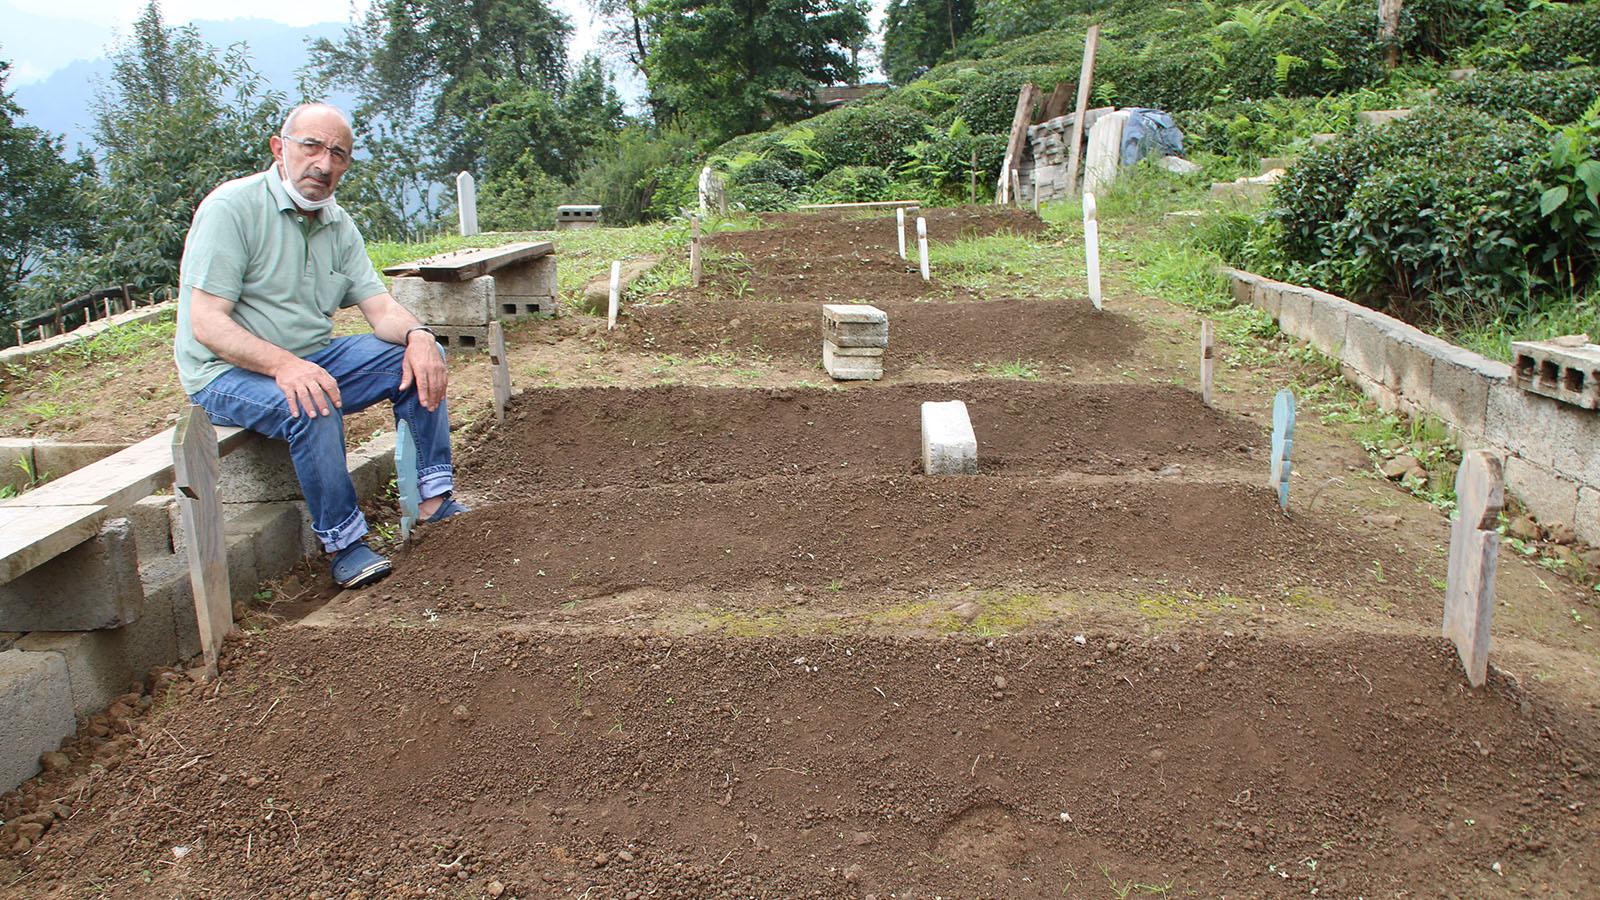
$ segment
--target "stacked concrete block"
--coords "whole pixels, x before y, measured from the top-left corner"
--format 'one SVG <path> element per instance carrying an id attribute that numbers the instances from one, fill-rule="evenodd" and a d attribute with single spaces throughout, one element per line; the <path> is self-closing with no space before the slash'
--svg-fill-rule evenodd
<path id="1" fill-rule="evenodd" d="M 555 254 L 549 254 L 496 270 L 493 276 L 495 283 L 495 302 L 497 317 L 503 320 L 532 316 L 553 316 L 557 314 L 557 263 Z"/>
<path id="2" fill-rule="evenodd" d="M 1594 410 L 1600 407 L 1600 344 L 1589 343 L 1585 335 L 1544 341 L 1512 342 L 1514 356 L 1513 381 L 1518 388 L 1585 409 Z"/>
<path id="3" fill-rule="evenodd" d="M 977 474 L 977 443 L 965 403 L 961 401 L 924 402 L 921 407 L 922 458 L 924 473 L 930 475 L 946 475 Z"/>
<path id="4" fill-rule="evenodd" d="M 556 230 L 576 230 L 597 228 L 601 225 L 603 208 L 599 205 L 586 205 L 571 204 L 557 206 Z"/>
<path id="5" fill-rule="evenodd" d="M 847 304 L 828 304 L 823 306 L 823 327 L 822 342 L 823 364 L 829 375 L 836 380 L 881 380 L 883 373 L 882 363 L 884 351 L 888 344 L 888 320 L 884 312 L 872 306 Z"/>
<path id="6" fill-rule="evenodd" d="M 57 748 L 62 740 L 74 733 L 76 727 L 69 681 L 64 661 L 59 656 L 11 649 L 0 652 L 0 722 L 4 723 L 4 740 L 0 740 L 0 788 L 7 789 L 38 773 L 40 756 Z"/>
<path id="7" fill-rule="evenodd" d="M 27 631 L 90 630 L 117 627 L 137 621 L 143 602 L 133 530 L 127 518 L 107 520 L 97 535 L 0 586 L 0 631 Z"/>
<path id="8" fill-rule="evenodd" d="M 1020 168 L 1021 201 L 1026 204 L 1034 201 L 1036 193 L 1039 202 L 1062 199 L 1068 196 L 1068 171 L 1071 138 L 1076 112 L 1054 118 L 1028 128 L 1028 141 Z M 1083 134 L 1088 135 L 1093 125 L 1102 117 L 1115 111 L 1111 106 L 1086 110 Z"/>
<path id="9" fill-rule="evenodd" d="M 391 293 L 398 302 L 434 331 L 440 344 L 449 349 L 483 350 L 487 348 L 487 325 L 496 314 L 496 279 L 492 276 L 482 276 L 463 282 L 435 282 L 412 276 L 401 276 L 392 280 Z"/>

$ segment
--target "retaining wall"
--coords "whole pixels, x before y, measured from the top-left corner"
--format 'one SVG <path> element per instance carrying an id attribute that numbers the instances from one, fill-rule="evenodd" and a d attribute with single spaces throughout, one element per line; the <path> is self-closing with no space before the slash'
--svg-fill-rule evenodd
<path id="1" fill-rule="evenodd" d="M 1342 373 L 1386 410 L 1430 415 L 1448 424 L 1464 447 L 1487 449 L 1504 456 L 1506 486 L 1544 525 L 1571 524 L 1580 540 L 1600 545 L 1600 413 L 1524 391 L 1511 384 L 1511 366 L 1468 351 L 1400 321 L 1326 292 L 1276 281 L 1238 270 L 1226 269 L 1236 301 L 1256 306 L 1275 318 L 1284 333 L 1309 342 L 1315 349 L 1340 362 Z"/>
<path id="2" fill-rule="evenodd" d="M 75 631 L 0 632 L 0 793 L 39 772 L 39 754 L 54 749 L 76 730 L 78 722 L 103 710 L 152 667 L 176 664 L 201 652 L 183 530 L 174 495 L 144 496 L 105 526 L 131 538 L 137 561 L 138 586 L 133 619 L 120 627 Z M 320 552 L 283 443 L 255 437 L 223 457 L 218 496 L 224 501 L 230 585 L 235 603 L 248 601 L 262 581 L 280 576 L 306 557 Z M 351 451 L 347 462 L 360 497 L 379 495 L 393 475 L 394 434 L 389 432 Z M 61 596 L 62 604 L 95 605 L 99 600 L 81 594 L 90 589 L 112 590 L 111 585 L 75 585 L 73 597 Z"/>

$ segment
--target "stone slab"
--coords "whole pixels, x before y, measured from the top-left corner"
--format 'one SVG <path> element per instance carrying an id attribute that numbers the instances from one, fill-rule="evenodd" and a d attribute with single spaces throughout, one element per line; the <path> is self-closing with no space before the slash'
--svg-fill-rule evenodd
<path id="1" fill-rule="evenodd" d="M 887 348 L 889 334 L 887 322 L 878 323 L 840 322 L 830 319 L 823 319 L 822 337 L 825 342 L 831 343 L 837 348 Z"/>
<path id="2" fill-rule="evenodd" d="M 8 791 L 40 771 L 39 760 L 42 753 L 54 750 L 76 730 L 69 679 L 64 661 L 58 655 L 32 653 L 11 649 L 0 652 L 0 722 L 4 722 L 4 740 L 0 740 L 0 792 Z"/>
<path id="3" fill-rule="evenodd" d="M 886 328 L 888 323 L 887 314 L 874 306 L 863 304 L 824 304 L 822 308 L 824 321 L 842 323 L 882 324 Z"/>
<path id="4" fill-rule="evenodd" d="M 382 269 L 383 274 L 395 277 L 414 276 L 430 281 L 456 282 L 469 281 L 523 261 L 552 253 L 555 249 L 552 241 L 538 242 L 520 242 L 497 247 L 451 251 L 423 259 L 399 264 Z"/>
<path id="5" fill-rule="evenodd" d="M 1455 482 L 1458 501 L 1458 513 L 1452 525 L 1442 634 L 1454 642 L 1470 684 L 1480 688 L 1486 681 L 1499 537 L 1496 527 L 1504 503 L 1500 459 L 1485 450 L 1472 450 L 1465 454 Z"/>
<path id="6" fill-rule="evenodd" d="M 882 358 L 883 352 L 881 348 L 839 348 L 824 340 L 822 346 L 823 366 L 830 376 L 837 380 L 879 380 L 883 377 Z"/>
<path id="7" fill-rule="evenodd" d="M 94 537 L 50 559 L 0 587 L 0 630 L 25 631 L 60 631 L 114 628 L 137 620 L 143 601 L 132 529 L 126 517 L 106 521 Z"/>
<path id="8" fill-rule="evenodd" d="M 1580 485 L 1576 481 L 1564 477 L 1548 467 L 1515 455 L 1506 457 L 1503 469 L 1505 486 L 1536 519 L 1548 525 L 1557 523 L 1572 524 L 1577 518 Z"/>
<path id="9" fill-rule="evenodd" d="M 929 401 L 921 404 L 921 428 L 923 472 L 929 475 L 977 474 L 977 443 L 966 405 L 963 401 Z"/>
<path id="10" fill-rule="evenodd" d="M 400 304 L 428 326 L 483 327 L 496 315 L 496 282 L 494 277 L 486 275 L 463 282 L 435 282 L 412 276 L 396 277 L 391 284 L 391 293 Z"/>

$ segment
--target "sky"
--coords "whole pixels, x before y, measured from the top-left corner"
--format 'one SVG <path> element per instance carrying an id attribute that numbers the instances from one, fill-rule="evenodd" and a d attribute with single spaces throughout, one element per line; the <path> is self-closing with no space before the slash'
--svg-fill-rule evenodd
<path id="1" fill-rule="evenodd" d="M 12 61 L 10 88 L 42 80 L 74 60 L 102 57 L 106 46 L 119 34 L 125 34 L 146 5 L 145 0 L 0 0 L 0 58 Z M 169 24 L 184 24 L 194 20 L 260 18 L 297 26 L 326 22 L 346 22 L 350 9 L 337 0 L 231 0 L 223 7 L 214 0 L 164 0 L 161 5 L 164 20 Z M 583 0 L 546 0 L 568 16 L 575 28 L 570 53 L 575 61 L 596 46 L 599 30 Z M 873 27 L 876 32 L 886 0 L 873 0 Z"/>

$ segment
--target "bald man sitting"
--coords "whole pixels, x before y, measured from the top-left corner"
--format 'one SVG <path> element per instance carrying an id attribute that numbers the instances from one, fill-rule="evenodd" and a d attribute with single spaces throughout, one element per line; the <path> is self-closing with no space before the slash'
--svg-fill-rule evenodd
<path id="1" fill-rule="evenodd" d="M 372 584 L 391 572 L 391 563 L 365 543 L 368 528 L 347 470 L 343 416 L 388 399 L 398 420 L 406 420 L 417 442 L 423 522 L 438 521 L 466 510 L 454 499 L 444 360 L 433 333 L 393 299 L 371 263 L 357 227 L 335 201 L 335 187 L 352 162 L 353 133 L 345 114 L 328 104 L 296 106 L 269 142 L 274 164 L 266 171 L 219 185 L 199 204 L 182 257 L 175 355 L 183 389 L 219 425 L 240 426 L 286 442 L 318 537 L 330 554 L 333 580 L 347 589 Z M 339 308 L 357 306 L 372 328 L 371 333 L 332 339 L 332 317 Z"/>

